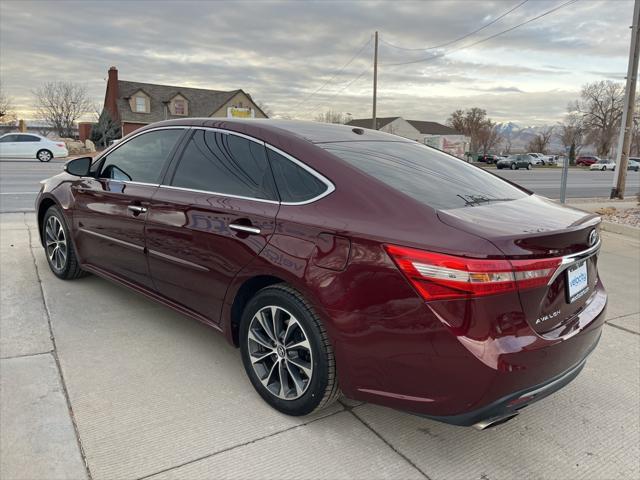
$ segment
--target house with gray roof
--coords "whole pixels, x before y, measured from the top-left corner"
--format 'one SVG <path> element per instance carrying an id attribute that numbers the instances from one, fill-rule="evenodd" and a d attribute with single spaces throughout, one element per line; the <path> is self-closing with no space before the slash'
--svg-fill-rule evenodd
<path id="1" fill-rule="evenodd" d="M 460 132 L 448 126 L 433 121 L 407 120 L 398 116 L 393 117 L 386 117 L 376 118 L 376 129 L 382 131 L 393 134 L 425 144 L 444 151 L 460 158 L 464 158 L 465 153 L 470 143 L 470 139 Z M 347 123 L 347 125 L 363 128 L 372 128 L 373 124 L 373 118 L 364 118 L 360 119 L 354 119 Z"/>
<path id="2" fill-rule="evenodd" d="M 145 125 L 167 119 L 187 117 L 244 117 L 267 118 L 267 116 L 248 94 L 241 89 L 226 91 L 174 86 L 119 80 L 117 67 L 109 68 L 104 107 L 116 122 L 120 123 L 123 136 Z"/>

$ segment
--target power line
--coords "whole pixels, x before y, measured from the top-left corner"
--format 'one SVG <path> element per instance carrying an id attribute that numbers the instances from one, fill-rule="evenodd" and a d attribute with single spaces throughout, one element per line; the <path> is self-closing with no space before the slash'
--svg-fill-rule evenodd
<path id="1" fill-rule="evenodd" d="M 448 55 L 455 52 L 475 46 L 512 31 L 520 27 L 539 19 L 576 2 L 580 0 L 570 0 L 562 4 L 528 20 L 507 29 L 475 42 L 438 54 L 433 55 L 429 57 L 411 61 L 395 63 L 382 64 L 388 66 L 398 66 L 411 64 L 425 62 Z"/>
<path id="2" fill-rule="evenodd" d="M 387 45 L 397 49 L 408 51 L 423 51 L 437 49 L 445 47 L 458 42 L 481 31 L 494 24 L 528 2 L 528 0 L 525 0 L 488 23 L 473 31 L 453 40 L 437 45 L 429 47 L 419 48 L 410 48 L 398 46 L 391 43 L 382 38 L 381 41 Z"/>
<path id="3" fill-rule="evenodd" d="M 337 77 L 341 72 L 357 58 L 372 41 L 372 36 L 370 36 L 367 42 L 357 51 L 355 55 L 336 72 L 330 79 L 325 82 L 317 89 L 292 107 L 292 110 L 295 110 L 298 106 L 302 104 L 311 98 Z"/>
<path id="4" fill-rule="evenodd" d="M 371 67 L 367 66 L 362 72 L 343 87 L 326 100 L 321 102 L 317 104 L 308 112 L 309 114 L 313 113 L 318 110 L 318 108 L 334 99 L 338 95 L 354 83 L 365 75 L 369 71 Z"/>

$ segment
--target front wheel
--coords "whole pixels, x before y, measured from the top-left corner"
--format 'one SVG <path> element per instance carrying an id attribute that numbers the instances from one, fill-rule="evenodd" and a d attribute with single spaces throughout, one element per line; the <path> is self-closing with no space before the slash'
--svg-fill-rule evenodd
<path id="1" fill-rule="evenodd" d="M 513 170 L 516 170 L 517 168 L 516 164 L 514 163 L 512 163 L 510 167 L 512 171 Z"/>
<path id="2" fill-rule="evenodd" d="M 332 347 L 320 319 L 311 306 L 298 291 L 284 284 L 279 284 L 262 289 L 250 300 L 242 315 L 239 339 L 242 358 L 245 370 L 254 388 L 269 405 L 283 413 L 294 416 L 306 415 L 330 405 L 340 396 L 337 380 L 335 359 Z"/>
<path id="3" fill-rule="evenodd" d="M 527 164 L 526 169 L 529 170 L 531 169 L 531 164 L 529 164 L 531 163 Z"/>
<path id="4" fill-rule="evenodd" d="M 45 213 L 42 226 L 42 230 L 43 242 L 48 263 L 52 272 L 58 277 L 66 280 L 78 278 L 86 274 L 80 267 L 70 238 L 70 234 L 63 216 L 58 207 L 52 206 Z"/>
<path id="5" fill-rule="evenodd" d="M 603 166 L 601 170 L 604 171 L 606 171 L 606 166 Z"/>
<path id="6" fill-rule="evenodd" d="M 53 158 L 53 154 L 48 150 L 44 149 L 39 151 L 38 151 L 36 156 L 39 161 L 44 162 L 48 162 Z"/>

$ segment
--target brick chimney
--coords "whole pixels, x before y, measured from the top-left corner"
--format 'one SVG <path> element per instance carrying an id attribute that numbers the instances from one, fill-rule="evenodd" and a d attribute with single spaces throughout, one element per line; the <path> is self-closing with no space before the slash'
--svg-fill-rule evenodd
<path id="1" fill-rule="evenodd" d="M 117 100 L 119 96 L 118 81 L 118 71 L 115 66 L 111 66 L 108 72 L 108 78 L 105 96 L 104 106 L 109 112 L 113 120 L 116 121 L 120 121 L 117 105 Z"/>

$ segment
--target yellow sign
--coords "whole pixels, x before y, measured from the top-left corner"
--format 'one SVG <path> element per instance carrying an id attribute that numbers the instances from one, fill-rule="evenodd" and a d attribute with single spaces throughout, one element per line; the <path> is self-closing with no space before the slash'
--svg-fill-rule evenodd
<path id="1" fill-rule="evenodd" d="M 227 117 L 232 118 L 254 118 L 255 114 L 254 110 L 250 108 L 238 107 L 227 107 Z"/>

